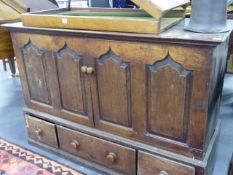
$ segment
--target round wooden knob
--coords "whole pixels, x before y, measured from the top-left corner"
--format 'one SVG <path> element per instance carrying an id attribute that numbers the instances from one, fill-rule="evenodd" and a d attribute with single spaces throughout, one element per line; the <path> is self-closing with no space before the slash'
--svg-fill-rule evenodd
<path id="1" fill-rule="evenodd" d="M 87 71 L 87 68 L 89 67 L 86 66 L 82 66 L 81 68 L 81 72 L 84 73 L 88 72 Z"/>
<path id="2" fill-rule="evenodd" d="M 94 68 L 92 67 L 88 67 L 87 69 L 87 73 L 90 74 L 92 74 L 94 72 Z"/>
<path id="3" fill-rule="evenodd" d="M 41 129 L 37 129 L 36 131 L 35 129 L 35 133 L 37 136 L 41 136 L 42 134 L 42 130 Z"/>
<path id="4" fill-rule="evenodd" d="M 170 175 L 165 171 L 160 171 L 159 175 Z"/>
<path id="5" fill-rule="evenodd" d="M 80 144 L 77 140 L 73 140 L 70 144 L 72 148 L 77 149 L 79 148 Z"/>
<path id="6" fill-rule="evenodd" d="M 108 162 L 112 163 L 116 163 L 117 159 L 117 155 L 115 153 L 111 152 L 107 154 L 106 158 Z"/>

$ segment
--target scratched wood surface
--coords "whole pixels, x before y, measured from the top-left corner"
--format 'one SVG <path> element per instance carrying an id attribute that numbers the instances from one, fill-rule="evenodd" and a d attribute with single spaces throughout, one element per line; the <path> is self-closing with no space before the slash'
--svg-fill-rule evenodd
<path id="1" fill-rule="evenodd" d="M 151 172 L 155 166 L 155 172 L 164 171 L 190 174 L 194 174 L 194 166 L 196 175 L 203 175 L 207 172 L 211 172 L 209 162 L 213 163 L 216 136 L 217 116 L 223 83 L 223 78 L 226 65 L 228 44 L 230 32 L 219 34 L 206 35 L 194 34 L 183 30 L 184 22 L 160 35 L 152 35 L 73 30 L 36 28 L 24 27 L 20 23 L 7 25 L 13 38 L 14 50 L 17 56 L 25 100 L 27 107 L 33 111 L 32 116 L 41 117 L 41 112 L 47 116 L 46 120 L 52 121 L 56 124 L 69 128 L 76 126 L 77 131 L 72 131 L 70 135 L 61 130 L 58 141 L 64 141 L 63 152 L 73 152 L 72 144 L 76 147 L 77 143 L 68 144 L 73 139 L 78 139 L 79 132 L 89 135 L 85 137 L 81 137 L 81 141 L 89 143 L 87 137 L 95 137 L 92 143 L 100 143 L 100 152 L 106 152 L 106 159 L 115 162 L 116 153 L 118 149 L 114 149 L 114 154 L 108 155 L 109 142 L 114 142 L 119 147 L 119 155 L 130 148 L 137 152 L 141 150 L 151 153 L 151 149 L 162 150 L 167 153 L 156 157 L 152 152 L 152 156 L 142 155 L 140 164 L 141 168 L 140 172 Z M 94 146 L 90 146 L 90 153 L 87 149 L 77 153 L 90 161 L 98 162 L 106 167 L 112 167 L 104 163 L 105 159 L 97 153 L 93 152 Z M 126 163 L 125 172 L 131 172 L 136 163 Z M 181 158 L 176 162 L 172 161 L 180 156 L 195 160 L 184 163 Z M 135 157 L 131 155 L 122 159 L 133 161 Z M 165 170 L 159 169 L 153 160 L 157 161 Z M 113 165 L 112 169 L 120 172 L 118 165 Z M 131 142 L 141 145 L 135 148 Z M 32 77 L 27 75 L 33 70 Z M 202 163 L 193 165 L 194 161 L 198 162 Z M 103 142 L 97 140 L 103 138 Z M 105 138 L 106 132 L 109 137 Z M 89 130 L 94 130 L 91 134 Z"/>
<path id="2" fill-rule="evenodd" d="M 217 86 L 213 86 L 222 78 L 223 71 L 214 71 L 218 76 L 217 81 L 211 82 L 212 72 L 213 68 L 211 63 L 218 59 L 212 56 L 214 52 L 207 47 L 189 46 L 185 45 L 145 43 L 124 41 L 116 41 L 96 39 L 90 39 L 79 37 L 52 36 L 48 35 L 13 33 L 13 40 L 16 47 L 15 51 L 19 59 L 18 63 L 21 67 L 22 80 L 27 104 L 33 108 L 47 112 L 71 121 L 76 122 L 90 126 L 94 124 L 96 128 L 115 134 L 136 139 L 146 143 L 177 152 L 189 156 L 201 157 L 205 150 L 208 144 L 205 140 L 207 134 L 213 134 L 213 130 L 206 132 L 206 129 L 211 126 L 208 123 L 208 117 L 216 121 L 216 117 L 208 116 L 208 99 L 217 100 L 216 96 L 211 99 L 208 95 L 211 89 L 211 84 L 214 88 L 210 93 L 219 95 L 222 83 Z M 37 57 L 38 65 L 42 65 L 33 70 L 35 73 L 40 75 L 40 81 L 42 86 L 38 86 L 37 82 L 33 82 L 34 78 L 29 79 L 27 68 L 30 64 L 23 65 L 29 53 L 28 45 L 34 45 L 33 55 Z M 218 50 L 224 56 L 220 57 L 224 60 L 225 56 L 220 50 L 226 49 L 226 45 L 222 45 Z M 29 89 L 44 87 L 40 90 L 33 91 Z M 21 49 L 26 50 L 22 55 Z M 38 93 L 40 92 L 45 92 L 39 96 Z M 213 109 L 215 109 L 215 101 L 213 104 Z M 226 64 L 223 60 L 221 64 Z M 170 140 L 168 143 L 166 139 Z"/>

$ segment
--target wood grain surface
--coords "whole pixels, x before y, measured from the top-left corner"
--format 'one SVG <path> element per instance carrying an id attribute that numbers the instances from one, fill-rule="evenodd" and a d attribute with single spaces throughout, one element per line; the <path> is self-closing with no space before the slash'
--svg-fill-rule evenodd
<path id="1" fill-rule="evenodd" d="M 37 141 L 48 145 L 54 147 L 58 148 L 57 138 L 56 136 L 55 125 L 51 123 L 43 121 L 44 120 L 37 119 L 28 115 L 25 115 L 26 125 L 28 131 L 29 137 Z"/>
<path id="2" fill-rule="evenodd" d="M 133 149 L 118 145 L 107 141 L 90 136 L 85 134 L 60 127 L 58 127 L 58 136 L 62 150 L 64 150 L 68 152 L 84 158 L 104 165 L 109 168 L 118 170 L 118 171 L 128 175 L 135 175 L 136 173 L 136 151 Z M 73 147 L 72 143 L 78 143 L 78 148 L 77 146 Z M 112 155 L 113 157 L 110 156 Z"/>
<path id="3" fill-rule="evenodd" d="M 0 59 L 10 58 L 14 58 L 14 53 L 11 39 L 10 32 L 9 32 L 2 28 L 0 28 L 0 34 L 1 38 L 0 47 Z"/>
<path id="4" fill-rule="evenodd" d="M 62 131 L 58 131 L 60 140 L 60 146 L 64 152 L 74 153 L 74 150 L 80 147 L 79 139 L 88 148 L 76 153 L 86 159 L 111 168 L 118 172 L 136 173 L 136 158 L 132 155 L 139 156 L 135 151 L 153 152 L 147 163 L 143 160 L 137 167 L 141 166 L 141 172 L 154 172 L 162 173 L 175 171 L 179 174 L 194 174 L 199 175 L 210 174 L 214 160 L 215 141 L 217 136 L 216 132 L 218 110 L 223 84 L 223 77 L 226 65 L 228 42 L 230 33 L 202 37 L 182 30 L 180 25 L 158 36 L 122 33 L 118 39 L 119 33 L 105 32 L 31 28 L 15 27 L 9 27 L 13 39 L 14 49 L 17 56 L 26 105 L 32 112 L 34 116 L 41 117 L 42 112 L 45 120 L 53 120 L 54 124 L 59 127 L 63 126 Z M 36 78 L 28 77 L 30 66 L 34 67 Z M 118 155 L 122 158 L 121 166 L 104 162 L 116 162 Z M 163 171 L 153 164 L 154 158 Z M 162 152 L 164 154 L 154 155 L 155 152 Z M 124 164 L 124 160 L 128 160 L 129 164 Z M 99 149 L 97 154 L 94 149 Z M 69 128 L 75 128 L 73 132 Z"/>

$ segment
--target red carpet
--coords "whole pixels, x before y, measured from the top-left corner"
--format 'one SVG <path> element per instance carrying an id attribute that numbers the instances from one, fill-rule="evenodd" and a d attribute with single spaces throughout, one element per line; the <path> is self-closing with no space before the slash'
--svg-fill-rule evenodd
<path id="1" fill-rule="evenodd" d="M 1 139 L 0 140 L 0 175 L 85 175 L 81 173 L 79 173 L 68 167 L 60 164 L 56 162 L 34 153 L 18 146 L 10 143 Z"/>

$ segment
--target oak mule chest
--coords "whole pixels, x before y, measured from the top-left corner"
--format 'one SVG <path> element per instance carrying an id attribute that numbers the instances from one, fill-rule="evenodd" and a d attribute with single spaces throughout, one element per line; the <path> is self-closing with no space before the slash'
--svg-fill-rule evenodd
<path id="1" fill-rule="evenodd" d="M 214 166 L 215 153 L 220 124 L 217 119 L 226 63 L 229 36 L 230 32 L 216 35 L 212 34 L 207 35 L 188 32 L 183 30 L 184 21 L 159 35 L 92 31 L 84 30 L 59 29 L 51 28 L 23 27 L 21 23 L 4 25 L 11 33 L 14 49 L 16 55 L 26 103 L 25 112 L 26 125 L 30 142 L 60 154 L 70 159 L 98 169 L 108 174 L 147 175 L 210 175 Z"/>

